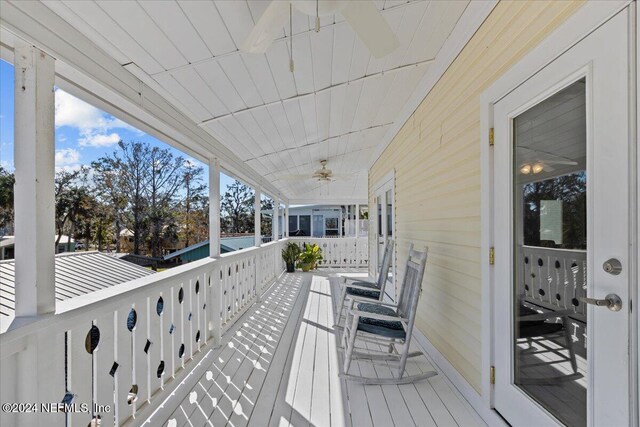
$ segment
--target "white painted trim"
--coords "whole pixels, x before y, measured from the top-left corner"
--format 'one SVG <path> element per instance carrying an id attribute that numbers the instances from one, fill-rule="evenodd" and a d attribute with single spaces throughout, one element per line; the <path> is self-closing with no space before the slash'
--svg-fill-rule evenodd
<path id="1" fill-rule="evenodd" d="M 483 259 L 481 263 L 482 273 L 481 337 L 482 347 L 481 351 L 482 401 L 486 409 L 493 408 L 493 389 L 489 381 L 490 367 L 494 364 L 493 315 L 492 305 L 494 286 L 493 270 L 487 262 L 488 252 L 494 241 L 492 172 L 493 168 L 493 153 L 489 146 L 489 129 L 493 127 L 493 105 L 540 70 L 589 34 L 621 10 L 629 5 L 630 0 L 613 0 L 606 2 L 588 2 L 508 71 L 481 94 L 480 138 L 481 144 L 481 252 Z"/>
<path id="2" fill-rule="evenodd" d="M 640 174 L 638 170 L 640 166 L 640 151 L 637 147 L 640 136 L 640 99 L 638 95 L 638 70 L 640 70 L 640 36 L 637 25 L 640 21 L 640 9 L 637 4 L 633 2 L 631 15 L 633 18 L 631 24 L 632 31 L 631 38 L 631 56 L 632 72 L 637 78 L 631 82 L 632 90 L 631 106 L 632 117 L 630 121 L 635 128 L 631 134 L 637 139 L 631 144 L 636 154 L 629 157 L 636 165 L 630 169 L 636 174 L 632 178 L 636 184 L 636 192 L 631 195 L 631 205 L 637 207 L 640 200 Z M 631 383 L 632 391 L 636 397 L 640 397 L 640 315 L 637 308 L 640 301 L 640 285 L 638 285 L 640 258 L 640 213 L 637 209 L 635 217 L 631 215 L 632 225 L 636 229 L 632 229 L 633 243 L 636 252 L 634 257 L 633 252 L 629 258 L 639 260 L 636 264 L 631 266 L 631 277 L 636 277 L 636 293 L 631 289 L 629 295 L 632 303 L 635 307 L 630 316 L 631 323 L 630 328 L 631 338 L 630 342 L 631 354 L 630 364 L 632 368 L 631 377 Z M 636 425 L 640 423 L 640 399 L 632 399 L 630 412 L 634 418 Z"/>
<path id="3" fill-rule="evenodd" d="M 279 198 L 275 198 L 274 201 L 274 208 L 272 218 L 272 240 L 274 241 L 278 241 L 279 231 L 280 204 L 280 202 Z"/>
<path id="4" fill-rule="evenodd" d="M 261 226 L 261 195 L 262 195 L 260 187 L 255 187 L 254 190 L 254 246 L 259 247 L 262 245 Z"/>
<path id="5" fill-rule="evenodd" d="M 210 257 L 215 258 L 220 256 L 220 235 L 221 231 L 220 216 L 220 165 L 218 159 L 214 158 L 209 160 L 209 225 Z"/>
<path id="6" fill-rule="evenodd" d="M 392 239 L 394 242 L 393 252 L 392 279 L 393 296 L 392 301 L 396 301 L 397 294 L 396 283 L 400 283 L 397 277 L 397 250 L 396 237 L 397 231 L 396 216 L 396 212 L 395 183 L 396 185 L 395 174 L 395 168 L 387 173 L 381 178 L 377 182 L 373 188 L 374 204 L 376 196 L 380 195 L 385 203 L 383 210 L 383 217 L 386 217 L 386 192 L 391 190 L 392 208 L 392 222 L 393 226 L 392 233 Z M 374 266 L 374 273 L 378 271 L 379 242 L 378 240 L 379 218 L 374 208 L 374 224 L 373 231 L 375 247 L 373 254 L 375 257 L 375 264 L 370 260 L 369 264 Z M 382 229 L 387 236 L 388 231 L 385 219 Z M 385 293 L 389 296 L 389 294 L 386 290 Z M 387 285 L 386 289 L 390 287 Z"/>
<path id="7" fill-rule="evenodd" d="M 54 245 L 46 244 L 55 233 L 54 162 L 55 141 L 54 110 L 54 79 L 55 59 L 42 51 L 24 42 L 19 41 L 15 50 L 16 72 L 13 87 L 15 99 L 15 142 L 14 146 L 15 166 L 15 233 L 16 237 L 15 252 L 15 317 L 35 316 L 54 312 L 56 307 L 54 275 L 55 254 Z"/>
<path id="8" fill-rule="evenodd" d="M 426 97 L 482 24 L 497 4 L 498 0 L 472 0 L 458 21 L 456 25 L 431 64 L 415 90 L 375 150 L 369 162 L 369 169 L 373 166 L 407 121 Z"/>
<path id="9" fill-rule="evenodd" d="M 509 426 L 502 417 L 494 410 L 485 405 L 482 397 L 442 354 L 438 351 L 424 334 L 416 328 L 413 329 L 413 338 L 422 351 L 429 356 L 439 374 L 443 376 L 450 386 L 455 391 L 465 400 L 469 403 L 476 412 L 475 414 L 490 426 Z"/>

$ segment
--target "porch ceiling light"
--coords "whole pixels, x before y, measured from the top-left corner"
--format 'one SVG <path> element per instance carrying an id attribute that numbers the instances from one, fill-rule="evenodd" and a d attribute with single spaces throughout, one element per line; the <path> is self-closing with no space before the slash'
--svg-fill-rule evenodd
<path id="1" fill-rule="evenodd" d="M 534 174 L 537 174 L 543 171 L 544 169 L 544 165 L 541 163 L 537 163 L 532 166 L 532 170 Z"/>
<path id="2" fill-rule="evenodd" d="M 529 173 L 537 174 L 542 172 L 545 168 L 543 163 L 539 162 L 538 162 L 534 164 L 526 164 L 528 163 L 523 164 L 520 168 L 520 173 L 526 175 L 531 174 Z"/>

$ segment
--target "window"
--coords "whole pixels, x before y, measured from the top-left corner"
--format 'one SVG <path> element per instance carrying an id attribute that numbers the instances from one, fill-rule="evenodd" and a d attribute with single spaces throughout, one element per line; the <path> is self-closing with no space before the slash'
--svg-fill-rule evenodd
<path id="1" fill-rule="evenodd" d="M 311 216 L 309 215 L 300 215 L 299 218 L 299 227 L 298 229 L 303 233 L 302 235 L 306 236 L 310 236 L 311 234 Z"/>
<path id="2" fill-rule="evenodd" d="M 523 220 L 524 244 L 528 246 L 539 246 L 563 249 L 586 249 L 587 241 L 586 206 L 586 171 L 578 172 L 537 182 L 525 184 L 523 188 L 524 205 Z"/>
<path id="3" fill-rule="evenodd" d="M 331 218 L 325 218 L 325 235 L 328 236 L 337 236 L 339 235 L 338 224 L 338 218 L 333 218 L 329 217 Z"/>
<path id="4" fill-rule="evenodd" d="M 288 220 L 289 222 L 289 229 L 290 233 L 292 233 L 298 230 L 298 216 L 296 215 L 290 215 Z"/>

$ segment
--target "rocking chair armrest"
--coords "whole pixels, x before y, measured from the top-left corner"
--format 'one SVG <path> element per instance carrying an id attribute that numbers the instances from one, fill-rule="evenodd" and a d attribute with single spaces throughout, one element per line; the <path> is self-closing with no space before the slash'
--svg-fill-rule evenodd
<path id="1" fill-rule="evenodd" d="M 345 283 L 341 284 L 344 288 L 348 288 L 364 290 L 373 291 L 379 292 L 380 290 L 365 286 L 353 284 Z"/>
<path id="2" fill-rule="evenodd" d="M 361 318 L 367 318 L 380 320 L 391 321 L 409 322 L 409 319 L 405 318 L 374 313 L 357 310 L 350 310 L 349 313 L 350 315 L 357 316 Z"/>
<path id="3" fill-rule="evenodd" d="M 344 276 L 340 278 L 342 279 L 340 283 L 341 286 L 347 286 L 350 284 L 347 282 L 361 282 L 376 283 L 376 281 L 374 280 L 370 280 L 369 281 L 370 277 L 363 278 L 349 277 L 344 277 Z"/>
<path id="4" fill-rule="evenodd" d="M 387 303 L 379 301 L 374 301 L 369 298 L 350 295 L 349 298 L 355 303 L 359 302 L 363 302 L 373 304 L 380 305 L 392 308 L 397 308 L 397 305 L 392 303 Z"/>

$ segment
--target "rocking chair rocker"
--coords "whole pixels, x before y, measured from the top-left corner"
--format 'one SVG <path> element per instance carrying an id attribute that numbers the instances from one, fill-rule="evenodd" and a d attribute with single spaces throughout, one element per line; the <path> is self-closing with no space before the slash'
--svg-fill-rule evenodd
<path id="1" fill-rule="evenodd" d="M 411 245 L 407 262 L 399 301 L 397 305 L 390 304 L 354 296 L 346 319 L 343 340 L 345 348 L 345 355 L 343 372 L 339 375 L 343 378 L 366 384 L 406 384 L 426 379 L 438 375 L 434 370 L 417 375 L 405 376 L 406 363 L 408 358 L 423 355 L 420 351 L 410 353 L 410 346 L 418 301 L 420 294 L 427 256 L 427 248 L 422 252 L 414 251 Z M 352 360 L 358 358 L 372 361 L 393 361 L 398 362 L 395 377 L 385 378 L 372 378 L 350 375 L 348 373 Z M 356 338 L 366 341 L 387 346 L 388 351 L 378 351 L 367 349 L 355 349 Z M 402 344 L 401 351 L 395 346 Z"/>

